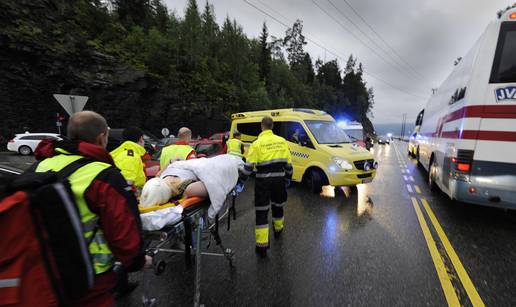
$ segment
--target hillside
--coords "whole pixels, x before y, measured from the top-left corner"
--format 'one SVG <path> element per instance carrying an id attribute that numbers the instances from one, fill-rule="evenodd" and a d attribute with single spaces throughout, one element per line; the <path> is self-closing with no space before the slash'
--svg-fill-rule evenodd
<path id="1" fill-rule="evenodd" d="M 341 68 L 336 61 L 323 62 L 312 58 L 304 49 L 306 42 L 302 32 L 302 21 L 298 20 L 281 38 L 270 37 L 265 24 L 259 38 L 249 38 L 243 32 L 237 21 L 227 18 L 222 25 L 217 24 L 212 5 L 199 10 L 195 0 L 190 1 L 184 16 L 172 15 L 160 0 L 145 1 L 137 0 L 114 1 L 60 0 L 5 0 L 0 2 L 0 103 L 2 111 L 1 135 L 8 137 L 26 127 L 33 131 L 55 131 L 56 112 L 64 112 L 51 95 L 55 93 L 90 96 L 86 108 L 104 114 L 113 128 L 134 124 L 155 132 L 164 126 L 174 130 L 183 125 L 191 126 L 197 135 L 227 129 L 231 112 L 286 107 L 303 107 L 323 109 L 336 116 L 343 115 L 360 120 L 369 131 L 372 126 L 367 116 L 373 106 L 373 92 L 362 79 L 362 66 L 352 55 L 345 68 Z"/>

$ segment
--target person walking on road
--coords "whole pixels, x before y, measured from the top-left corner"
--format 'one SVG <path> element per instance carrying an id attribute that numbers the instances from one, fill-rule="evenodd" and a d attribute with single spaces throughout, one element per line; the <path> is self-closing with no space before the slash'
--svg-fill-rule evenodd
<path id="1" fill-rule="evenodd" d="M 229 154 L 242 158 L 243 156 L 244 150 L 244 146 L 241 140 L 241 136 L 240 132 L 234 130 L 233 134 L 233 138 L 228 140 L 227 143 L 227 154 Z"/>
<path id="2" fill-rule="evenodd" d="M 124 142 L 117 148 L 112 151 L 111 154 L 117 167 L 121 170 L 121 172 L 128 184 L 137 188 L 142 188 L 146 181 L 146 177 L 144 167 L 143 157 L 146 153 L 144 146 L 145 143 L 143 131 L 139 128 L 135 127 L 129 127 L 123 130 L 123 136 Z"/>
<path id="3" fill-rule="evenodd" d="M 196 158 L 196 153 L 194 149 L 189 145 L 190 140 L 191 142 L 192 133 L 190 129 L 185 127 L 179 128 L 178 135 L 179 141 L 172 145 L 167 146 L 162 149 L 160 160 L 160 167 L 162 171 L 173 161 L 187 160 Z"/>
<path id="4" fill-rule="evenodd" d="M 255 228 L 256 252 L 263 257 L 266 256 L 269 245 L 269 231 L 268 214 L 269 208 L 272 204 L 272 211 L 273 227 L 275 238 L 279 238 L 284 228 L 284 206 L 287 200 L 286 181 L 292 177 L 293 172 L 291 156 L 286 140 L 283 138 L 274 134 L 272 130 L 274 123 L 271 117 L 267 116 L 262 119 L 261 124 L 262 132 L 250 147 L 247 156 L 247 162 L 244 168 L 244 174 L 249 175 L 256 170 L 255 193 L 255 202 L 256 224 Z"/>
<path id="5" fill-rule="evenodd" d="M 77 205 L 81 220 L 84 236 L 90 243 L 88 247 L 96 275 L 93 286 L 84 297 L 71 303 L 72 306 L 115 306 L 112 290 L 117 283 L 117 276 L 113 269 L 116 260 L 121 263 L 127 272 L 139 271 L 143 266 L 150 267 L 153 259 L 144 254 L 140 216 L 138 212 L 137 201 L 126 181 L 120 172 L 115 166 L 114 162 L 106 147 L 108 140 L 109 129 L 106 120 L 99 114 L 89 111 L 82 111 L 74 114 L 69 120 L 67 131 L 70 141 L 43 140 L 35 151 L 35 156 L 39 161 L 35 166 L 34 172 L 59 171 L 71 164 L 83 165 L 68 177 Z"/>

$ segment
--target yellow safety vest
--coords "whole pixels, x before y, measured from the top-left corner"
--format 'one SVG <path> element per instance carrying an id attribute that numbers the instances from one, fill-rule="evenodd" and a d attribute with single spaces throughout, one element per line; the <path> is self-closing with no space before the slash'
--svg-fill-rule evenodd
<path id="1" fill-rule="evenodd" d="M 98 228 L 98 217 L 95 213 L 91 212 L 84 197 L 84 193 L 98 175 L 98 174 L 112 165 L 101 162 L 92 162 L 75 171 L 73 174 L 68 177 L 75 200 L 80 214 L 84 237 L 86 238 L 87 242 L 91 242 L 89 246 L 89 253 L 92 258 L 96 274 L 99 274 L 107 271 L 114 265 L 114 257 L 106 242 L 102 229 Z M 62 150 L 56 149 L 56 151 L 60 151 L 64 153 L 48 158 L 39 163 L 35 172 L 42 172 L 53 171 L 58 172 L 73 162 L 82 158 L 83 156 L 66 154 Z M 92 240 L 93 233 L 96 228 L 95 235 Z"/>
<path id="2" fill-rule="evenodd" d="M 144 170 L 144 164 L 142 160 L 142 157 L 146 152 L 144 147 L 134 142 L 130 141 L 126 141 L 117 148 L 111 152 L 111 154 L 116 165 L 121 171 L 122 174 L 127 181 L 132 181 L 136 187 L 143 187 L 146 181 L 146 176 Z"/>
<path id="3" fill-rule="evenodd" d="M 292 163 L 291 154 L 287 143 L 284 138 L 276 135 L 270 130 L 265 130 L 259 135 L 257 140 L 252 143 L 247 154 L 247 162 L 243 172 L 249 174 L 256 168 L 256 178 L 282 177 L 292 175 Z"/>
<path id="4" fill-rule="evenodd" d="M 162 170 L 169 165 L 171 161 L 186 160 L 189 154 L 195 150 L 191 146 L 187 145 L 181 145 L 175 144 L 177 145 L 170 145 L 162 149 L 160 160 L 160 166 Z"/>
<path id="5" fill-rule="evenodd" d="M 240 157 L 243 157 L 242 150 L 242 143 L 240 140 L 236 139 L 231 139 L 227 141 L 227 153 L 233 155 Z"/>

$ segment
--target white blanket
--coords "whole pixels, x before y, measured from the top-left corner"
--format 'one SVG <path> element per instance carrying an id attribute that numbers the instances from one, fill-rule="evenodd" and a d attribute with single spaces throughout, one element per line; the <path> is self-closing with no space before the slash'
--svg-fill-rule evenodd
<path id="1" fill-rule="evenodd" d="M 203 182 L 208 192 L 211 204 L 208 211 L 208 217 L 211 219 L 215 218 L 216 214 L 222 209 L 227 195 L 233 189 L 237 183 L 239 175 L 239 168 L 243 167 L 243 162 L 241 158 L 231 155 L 221 155 L 210 158 L 203 158 L 184 161 L 179 161 L 172 163 L 169 167 L 184 169 L 191 171 Z"/>
<path id="2" fill-rule="evenodd" d="M 141 214 L 142 228 L 148 231 L 153 231 L 162 229 L 164 226 L 175 223 L 181 219 L 183 210 L 183 207 L 179 206 L 170 207 L 150 212 Z"/>

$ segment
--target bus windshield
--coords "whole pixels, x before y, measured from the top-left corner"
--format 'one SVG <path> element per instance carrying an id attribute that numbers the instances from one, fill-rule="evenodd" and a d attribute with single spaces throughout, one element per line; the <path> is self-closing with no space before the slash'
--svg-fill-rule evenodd
<path id="1" fill-rule="evenodd" d="M 491 83 L 505 83 L 516 82 L 516 22 L 504 22 L 501 27 L 498 44 L 495 56 L 491 78 Z"/>
<path id="2" fill-rule="evenodd" d="M 342 129 L 338 127 L 336 123 L 332 121 L 307 120 L 305 122 L 308 127 L 318 143 L 321 144 L 334 144 L 351 143 L 350 139 Z"/>

